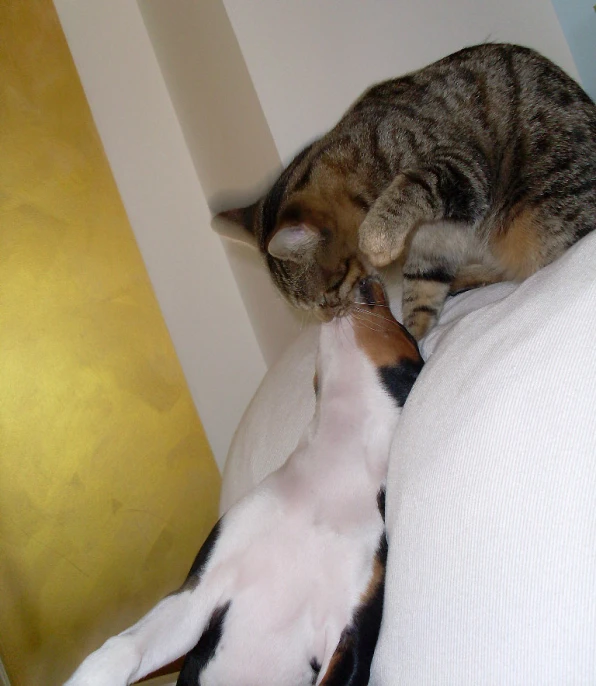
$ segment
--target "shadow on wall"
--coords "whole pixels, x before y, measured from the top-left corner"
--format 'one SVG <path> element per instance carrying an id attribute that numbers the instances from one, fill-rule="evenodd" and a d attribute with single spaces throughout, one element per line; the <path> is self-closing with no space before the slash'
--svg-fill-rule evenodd
<path id="1" fill-rule="evenodd" d="M 242 54 L 222 1 L 200 2 L 193 0 L 177 0 L 175 12 L 162 0 L 143 0 L 139 6 L 199 179 L 212 213 L 252 203 L 268 188 L 281 169 L 281 161 Z M 224 247 L 265 361 L 270 366 L 294 339 L 301 325 L 300 316 L 286 304 L 275 290 L 258 252 L 236 247 L 224 238 Z"/>

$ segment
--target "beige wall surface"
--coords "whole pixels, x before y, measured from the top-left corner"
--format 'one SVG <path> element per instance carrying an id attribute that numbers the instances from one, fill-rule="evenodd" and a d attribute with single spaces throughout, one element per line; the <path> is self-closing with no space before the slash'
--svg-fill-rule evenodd
<path id="1" fill-rule="evenodd" d="M 221 0 L 198 2 L 194 0 L 177 0 L 173 3 L 161 0 L 139 0 L 139 5 L 202 188 L 211 209 L 216 211 L 253 202 L 264 191 L 281 168 L 281 162 L 232 28 Z M 281 354 L 297 334 L 302 317 L 284 302 L 274 288 L 257 251 L 224 239 L 227 256 L 265 361 L 269 367 Z"/>
<path id="2" fill-rule="evenodd" d="M 47 686 L 61 684 L 85 654 L 112 633 L 123 629 L 183 580 L 197 550 L 217 516 L 220 477 L 109 168 L 51 0 L 0 3 L 0 143 L 2 151 L 0 170 L 0 527 L 0 653 L 13 686 Z"/>
<path id="3" fill-rule="evenodd" d="M 576 77 L 577 73 L 570 51 L 550 0 L 379 0 L 365 2 L 358 0 L 260 0 L 251 3 L 243 0 L 223 0 L 270 130 L 282 160 L 287 163 L 299 148 L 333 125 L 354 99 L 372 83 L 413 70 L 463 47 L 489 40 L 521 43 L 540 50 Z"/>

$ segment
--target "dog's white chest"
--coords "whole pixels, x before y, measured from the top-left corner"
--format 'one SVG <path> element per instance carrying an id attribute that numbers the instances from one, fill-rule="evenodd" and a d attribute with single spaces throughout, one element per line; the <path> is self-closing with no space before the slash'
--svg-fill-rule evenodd
<path id="1" fill-rule="evenodd" d="M 333 529 L 325 522 L 313 523 L 311 508 L 306 506 L 303 512 L 294 512 L 276 521 L 263 521 L 261 526 L 251 527 L 252 535 L 246 535 L 245 523 L 238 522 L 237 531 L 227 537 L 234 550 L 245 549 L 234 578 L 232 598 L 221 639 L 214 655 L 201 676 L 201 686 L 223 686 L 231 683 L 246 686 L 283 685 L 294 686 L 312 684 L 314 672 L 308 666 L 314 661 L 321 663 L 326 652 L 328 638 L 336 643 L 341 630 L 350 623 L 353 609 L 358 605 L 370 579 L 372 562 L 383 528 L 380 515 L 370 511 L 369 522 L 356 529 L 351 527 L 343 532 Z M 271 516 L 280 515 L 275 499 L 269 503 Z M 218 555 L 213 560 L 213 575 L 218 574 Z M 225 574 L 230 561 L 222 562 L 221 572 Z M 266 513 L 257 507 L 261 516 Z"/>

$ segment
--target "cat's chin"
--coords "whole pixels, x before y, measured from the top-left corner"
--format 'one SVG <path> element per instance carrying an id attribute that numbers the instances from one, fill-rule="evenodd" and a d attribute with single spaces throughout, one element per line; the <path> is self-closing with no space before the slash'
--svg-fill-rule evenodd
<path id="1" fill-rule="evenodd" d="M 327 323 L 333 320 L 337 316 L 336 312 L 338 308 L 334 307 L 333 308 L 325 307 L 315 307 L 313 311 L 315 318 L 322 323 Z"/>
<path id="2" fill-rule="evenodd" d="M 353 303 L 347 303 L 339 305 L 322 307 L 319 306 L 314 308 L 313 312 L 317 320 L 323 323 L 328 323 L 334 319 L 343 317 L 349 314 L 352 304 Z"/>

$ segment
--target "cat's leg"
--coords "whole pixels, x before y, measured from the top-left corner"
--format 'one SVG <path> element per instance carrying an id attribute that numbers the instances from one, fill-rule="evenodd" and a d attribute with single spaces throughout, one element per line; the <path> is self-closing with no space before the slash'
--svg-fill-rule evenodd
<path id="1" fill-rule="evenodd" d="M 375 267 L 384 267 L 397 259 L 403 253 L 407 237 L 411 231 L 421 223 L 441 218 L 442 208 L 428 184 L 412 174 L 400 173 L 372 206 L 359 229 L 359 247 L 361 251 Z"/>
<path id="2" fill-rule="evenodd" d="M 403 294 L 402 309 L 404 325 L 417 340 L 421 339 L 436 322 L 456 276 L 467 259 L 474 242 L 471 227 L 443 222 L 422 225 L 413 235 L 403 270 Z"/>
<path id="3" fill-rule="evenodd" d="M 405 251 L 407 238 L 421 224 L 442 220 L 470 225 L 476 224 L 487 210 L 489 203 L 487 173 L 481 160 L 468 161 L 461 155 L 453 153 L 449 158 L 438 160 L 432 166 L 401 172 L 375 202 L 359 228 L 359 248 L 374 267 L 383 267 L 397 259 Z"/>
<path id="4" fill-rule="evenodd" d="M 504 281 L 506 277 L 502 271 L 496 267 L 489 266 L 482 264 L 470 264 L 460 268 L 450 286 L 449 295 L 454 295 L 461 292 Z"/>

